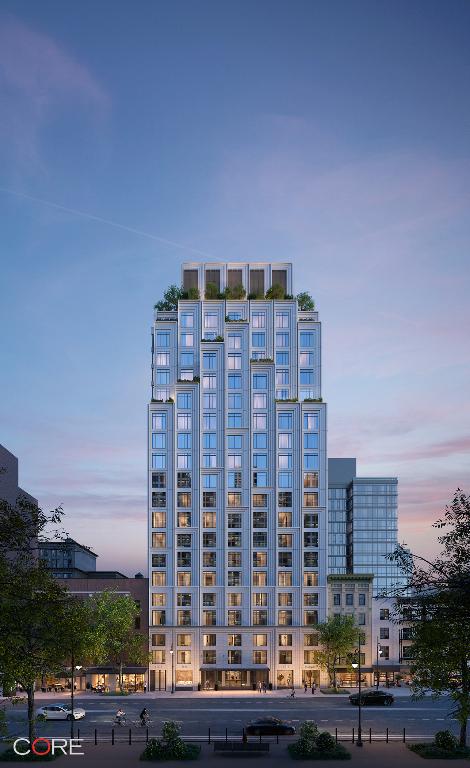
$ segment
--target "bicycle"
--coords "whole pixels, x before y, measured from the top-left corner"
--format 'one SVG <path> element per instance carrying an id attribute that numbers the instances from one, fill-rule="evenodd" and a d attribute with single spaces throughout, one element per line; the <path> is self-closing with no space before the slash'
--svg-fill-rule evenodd
<path id="1" fill-rule="evenodd" d="M 145 718 L 143 722 L 141 719 L 134 721 L 133 720 L 133 725 L 138 728 L 145 728 L 149 726 L 152 722 L 150 718 Z"/>
<path id="2" fill-rule="evenodd" d="M 125 726 L 129 723 L 127 723 L 127 719 L 124 715 L 124 717 L 115 717 L 112 722 L 113 722 L 113 725 L 121 726 Z"/>

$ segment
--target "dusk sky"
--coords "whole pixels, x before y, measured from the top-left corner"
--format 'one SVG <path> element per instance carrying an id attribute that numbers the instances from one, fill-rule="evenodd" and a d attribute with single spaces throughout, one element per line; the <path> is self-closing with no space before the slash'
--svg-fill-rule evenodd
<path id="1" fill-rule="evenodd" d="M 419 552 L 433 552 L 436 533 L 430 526 L 458 486 L 469 492 L 470 412 L 470 3 L 466 0 L 283 0 L 185 0 L 79 0 L 2 0 L 0 7 L 0 441 L 20 459 L 20 483 L 48 508 L 63 504 L 69 533 L 99 553 L 98 568 L 114 568 L 129 574 L 146 568 L 146 405 L 150 396 L 150 330 L 154 305 L 169 283 L 179 282 L 182 260 L 292 261 L 296 292 L 309 288 L 323 321 L 323 396 L 329 406 L 329 456 L 358 456 L 358 474 L 399 476 L 400 537 Z"/>

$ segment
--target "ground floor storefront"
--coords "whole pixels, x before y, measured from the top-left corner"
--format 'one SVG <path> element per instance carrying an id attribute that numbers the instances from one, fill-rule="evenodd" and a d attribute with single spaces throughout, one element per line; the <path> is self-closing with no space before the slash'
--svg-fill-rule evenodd
<path id="1" fill-rule="evenodd" d="M 119 668 L 111 666 L 84 667 L 76 668 L 73 679 L 75 691 L 88 691 L 102 693 L 111 693 L 120 689 L 120 681 Z M 124 666 L 122 672 L 121 680 L 122 690 L 127 693 L 145 692 L 147 688 L 147 667 L 134 667 Z M 66 692 L 71 690 L 72 686 L 71 670 L 67 670 L 62 674 L 44 676 L 37 684 L 37 689 L 43 692 Z"/>

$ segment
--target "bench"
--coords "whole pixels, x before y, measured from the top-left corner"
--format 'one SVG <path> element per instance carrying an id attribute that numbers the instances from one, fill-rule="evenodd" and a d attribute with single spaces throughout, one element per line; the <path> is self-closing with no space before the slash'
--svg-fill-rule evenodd
<path id="1" fill-rule="evenodd" d="M 219 742 L 214 742 L 214 751 L 221 752 L 269 752 L 269 743 L 235 741 L 221 741 Z"/>

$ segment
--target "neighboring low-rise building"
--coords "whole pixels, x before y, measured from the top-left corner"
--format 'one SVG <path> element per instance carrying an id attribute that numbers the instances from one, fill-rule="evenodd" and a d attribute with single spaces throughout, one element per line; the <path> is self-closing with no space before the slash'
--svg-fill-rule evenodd
<path id="1" fill-rule="evenodd" d="M 10 505 L 14 505 L 19 496 L 24 496 L 30 502 L 37 505 L 38 500 L 18 485 L 19 473 L 19 469 L 18 458 L 0 443 L 0 499 L 5 499 Z"/>
<path id="2" fill-rule="evenodd" d="M 327 577 L 328 587 L 328 612 L 330 616 L 352 616 L 358 628 L 358 634 L 357 651 L 359 651 L 359 632 L 361 632 L 361 680 L 368 685 L 372 683 L 373 667 L 372 669 L 373 653 L 373 574 L 364 574 L 331 574 Z M 338 668 L 338 681 L 345 686 L 356 686 L 358 681 L 358 672 L 352 668 L 347 658 L 340 660 Z"/>

